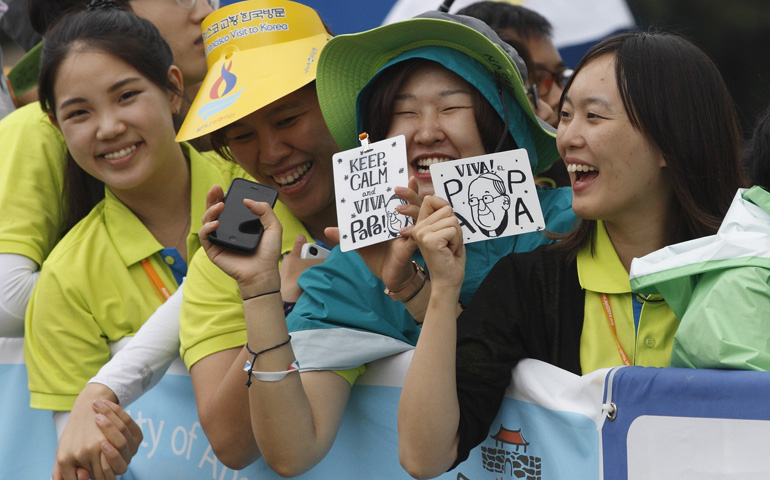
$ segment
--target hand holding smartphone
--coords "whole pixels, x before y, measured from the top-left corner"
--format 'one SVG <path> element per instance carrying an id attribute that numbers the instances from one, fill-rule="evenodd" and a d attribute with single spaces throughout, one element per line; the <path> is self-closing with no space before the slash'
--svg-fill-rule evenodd
<path id="1" fill-rule="evenodd" d="M 264 229 L 257 215 L 252 212 L 242 202 L 247 198 L 257 201 L 268 203 L 273 208 L 278 194 L 277 189 L 241 178 L 236 178 L 231 183 L 224 200 L 225 208 L 216 219 L 220 222 L 218 228 L 213 232 L 209 234 L 209 240 L 214 244 L 240 253 L 247 254 L 253 253 L 257 247 Z"/>

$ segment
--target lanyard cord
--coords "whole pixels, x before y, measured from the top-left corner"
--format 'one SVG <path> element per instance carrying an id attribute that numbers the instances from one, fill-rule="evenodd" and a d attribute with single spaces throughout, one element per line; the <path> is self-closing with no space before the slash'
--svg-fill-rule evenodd
<path id="1" fill-rule="evenodd" d="M 625 351 L 620 343 L 617 335 L 613 312 L 610 303 L 608 295 L 604 293 L 601 293 L 601 298 L 607 319 L 614 337 L 619 354 L 624 365 L 628 366 L 632 365 Z"/>
<path id="2" fill-rule="evenodd" d="M 162 302 L 165 302 L 171 295 L 169 291 L 156 271 L 148 259 L 147 257 L 141 261 L 142 266 L 150 280 L 156 292 L 159 296 Z"/>

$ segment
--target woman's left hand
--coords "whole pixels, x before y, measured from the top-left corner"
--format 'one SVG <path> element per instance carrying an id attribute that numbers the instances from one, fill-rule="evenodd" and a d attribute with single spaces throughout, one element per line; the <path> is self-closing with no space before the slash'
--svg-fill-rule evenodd
<path id="1" fill-rule="evenodd" d="M 365 247 L 356 250 L 373 274 L 383 281 L 387 288 L 392 291 L 399 291 L 411 282 L 414 272 L 411 262 L 413 255 L 417 249 L 417 245 L 411 235 L 412 226 L 403 227 L 399 232 L 402 236 L 388 241 Z M 395 192 L 399 197 L 407 201 L 407 204 L 399 205 L 396 209 L 400 214 L 410 216 L 414 223 L 417 219 L 422 201 L 416 191 L 416 180 L 412 176 L 409 181 L 409 187 L 396 187 Z M 339 234 L 337 228 L 327 228 L 324 234 L 338 241 Z"/>

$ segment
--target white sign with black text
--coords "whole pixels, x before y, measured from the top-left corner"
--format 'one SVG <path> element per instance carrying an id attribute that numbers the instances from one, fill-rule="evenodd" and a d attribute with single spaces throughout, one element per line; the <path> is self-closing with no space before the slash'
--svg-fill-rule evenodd
<path id="1" fill-rule="evenodd" d="M 457 217 L 463 230 L 465 244 L 473 242 L 543 230 L 545 225 L 527 152 L 524 148 L 469 158 L 433 164 L 430 168 L 435 194 L 449 202 Z"/>
<path id="2" fill-rule="evenodd" d="M 408 167 L 406 154 L 405 137 L 401 135 L 395 137 L 338 153 L 333 156 L 335 189 L 341 251 L 348 251 L 386 241 L 400 236 L 399 229 L 412 223 L 411 218 L 397 213 L 395 209 L 397 205 L 407 203 L 394 193 L 395 186 L 408 186 Z"/>

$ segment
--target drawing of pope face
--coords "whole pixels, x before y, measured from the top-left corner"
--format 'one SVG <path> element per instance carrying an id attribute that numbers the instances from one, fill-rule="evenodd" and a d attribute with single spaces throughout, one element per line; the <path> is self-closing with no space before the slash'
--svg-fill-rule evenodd
<path id="1" fill-rule="evenodd" d="M 411 218 L 401 214 L 396 211 L 397 205 L 407 204 L 408 202 L 394 194 L 389 199 L 386 204 L 387 226 L 391 237 L 398 237 L 400 229 L 410 224 L 411 224 Z"/>
<path id="2" fill-rule="evenodd" d="M 497 237 L 505 231 L 508 223 L 508 211 L 510 207 L 510 198 L 506 192 L 503 180 L 494 173 L 484 173 L 470 183 L 468 193 L 468 203 L 471 209 L 472 218 L 483 234 L 489 237 Z"/>

